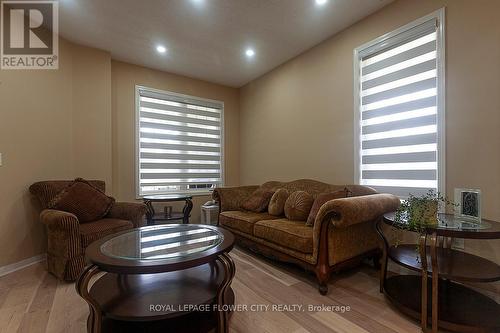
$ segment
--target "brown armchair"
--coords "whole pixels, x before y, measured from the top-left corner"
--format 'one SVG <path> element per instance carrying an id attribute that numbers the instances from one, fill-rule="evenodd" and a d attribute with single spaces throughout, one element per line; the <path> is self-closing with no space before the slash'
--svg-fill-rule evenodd
<path id="1" fill-rule="evenodd" d="M 67 212 L 51 209 L 47 209 L 51 200 L 63 189 L 72 183 L 72 181 L 44 181 L 35 183 L 29 187 L 30 192 L 36 196 L 42 205 L 43 210 L 40 215 L 41 222 L 45 224 L 47 228 L 48 240 L 47 255 L 48 271 L 61 280 L 72 281 L 76 280 L 85 265 L 84 253 L 87 246 L 94 241 L 103 237 L 120 231 L 143 226 L 143 219 L 146 209 L 145 205 L 140 203 L 131 203 L 115 202 L 106 216 L 99 220 L 80 224 L 76 216 Z M 105 181 L 94 180 L 89 183 L 103 191 L 105 190 Z"/>

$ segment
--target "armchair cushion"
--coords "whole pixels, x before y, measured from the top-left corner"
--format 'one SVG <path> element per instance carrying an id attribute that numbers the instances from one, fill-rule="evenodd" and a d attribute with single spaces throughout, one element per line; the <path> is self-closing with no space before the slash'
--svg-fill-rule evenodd
<path id="1" fill-rule="evenodd" d="M 110 218 L 105 218 L 99 220 L 82 224 L 81 223 L 79 227 L 82 247 L 86 248 L 89 245 L 94 241 L 114 233 L 125 230 L 133 228 L 132 222 L 125 220 L 116 219 Z"/>
<path id="2" fill-rule="evenodd" d="M 313 228 L 306 226 L 303 221 L 293 221 L 283 218 L 284 219 L 265 220 L 255 223 L 254 230 L 254 235 L 258 237 L 281 246 L 304 253 L 313 253 Z"/>
<path id="3" fill-rule="evenodd" d="M 49 204 L 49 208 L 68 212 L 74 214 L 78 219 L 80 223 L 83 223 L 97 220 L 105 216 L 111 208 L 114 202 L 114 198 L 106 196 L 105 193 L 88 182 L 82 179 L 76 179 L 72 184 L 61 191 Z"/>
<path id="4" fill-rule="evenodd" d="M 74 181 L 64 180 L 53 180 L 51 181 L 43 181 L 37 182 L 33 184 L 29 187 L 30 192 L 37 197 L 41 205 L 41 209 L 47 209 L 50 203 L 53 199 L 58 194 L 65 188 L 72 184 Z M 105 192 L 105 182 L 100 180 L 89 180 L 88 182 L 102 191 Z"/>

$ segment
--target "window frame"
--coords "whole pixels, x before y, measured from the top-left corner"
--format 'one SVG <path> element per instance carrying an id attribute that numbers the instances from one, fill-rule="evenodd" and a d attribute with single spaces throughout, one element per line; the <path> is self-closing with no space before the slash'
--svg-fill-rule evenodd
<path id="1" fill-rule="evenodd" d="M 171 91 L 163 90 L 140 85 L 135 85 L 135 119 L 135 157 L 135 195 L 136 199 L 141 199 L 145 196 L 152 195 L 184 194 L 194 196 L 202 196 L 211 195 L 212 190 L 193 190 L 171 191 L 159 193 L 143 195 L 140 194 L 140 161 L 139 163 L 140 155 L 140 90 L 146 90 L 153 93 L 163 94 L 185 99 L 196 100 L 202 102 L 220 104 L 221 108 L 220 125 L 220 135 L 221 147 L 220 152 L 221 156 L 220 163 L 221 187 L 225 186 L 225 131 L 224 110 L 225 106 L 223 101 L 204 98 L 196 96 L 178 93 Z"/>
<path id="2" fill-rule="evenodd" d="M 445 57 L 446 42 L 445 37 L 445 9 L 444 7 L 413 21 L 401 27 L 383 35 L 354 49 L 353 54 L 353 61 L 354 79 L 353 83 L 354 111 L 354 181 L 356 185 L 361 183 L 361 150 L 360 93 L 360 71 L 361 53 L 365 50 L 369 48 L 373 49 L 373 53 L 383 50 L 386 46 L 384 42 L 412 29 L 430 20 L 437 20 L 436 52 L 437 86 L 436 109 L 437 107 L 437 160 L 438 164 L 437 173 L 437 192 L 444 194 L 446 193 L 446 133 L 445 122 L 446 110 Z"/>

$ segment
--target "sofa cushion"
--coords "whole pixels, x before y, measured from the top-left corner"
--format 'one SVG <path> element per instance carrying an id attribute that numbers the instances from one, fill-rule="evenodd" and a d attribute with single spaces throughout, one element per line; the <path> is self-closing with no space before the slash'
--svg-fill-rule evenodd
<path id="1" fill-rule="evenodd" d="M 313 253 L 313 228 L 307 226 L 301 221 L 292 221 L 285 218 L 280 219 L 258 221 L 254 226 L 254 234 L 255 236 L 276 244 L 304 253 Z"/>
<path id="2" fill-rule="evenodd" d="M 220 213 L 219 218 L 219 223 L 224 226 L 252 235 L 253 233 L 253 227 L 255 223 L 261 220 L 268 220 L 278 218 L 273 216 L 266 213 L 261 213 L 241 211 L 225 211 Z"/>
<path id="3" fill-rule="evenodd" d="M 55 196 L 49 204 L 49 208 L 68 212 L 74 214 L 78 219 L 80 223 L 83 223 L 97 220 L 105 216 L 111 208 L 114 202 L 114 198 L 109 197 L 101 190 L 85 180 L 78 178 L 70 185 L 62 190 L 59 194 Z"/>
<path id="4" fill-rule="evenodd" d="M 304 191 L 295 191 L 287 198 L 284 209 L 285 215 L 289 220 L 300 221 L 306 221 L 314 201 L 313 197 L 308 193 Z"/>
<path id="5" fill-rule="evenodd" d="M 275 191 L 259 188 L 253 192 L 242 204 L 241 208 L 248 211 L 260 213 L 261 212 L 265 212 L 267 209 L 270 201 Z"/>
<path id="6" fill-rule="evenodd" d="M 313 226 L 315 221 L 316 216 L 318 212 L 322 205 L 328 201 L 340 198 L 344 198 L 348 196 L 349 193 L 347 189 L 343 189 L 345 190 L 341 190 L 329 193 L 323 193 L 318 195 L 314 201 L 308 217 L 307 220 L 306 225 L 311 226 Z"/>
<path id="7" fill-rule="evenodd" d="M 117 232 L 133 228 L 133 224 L 130 221 L 111 218 L 104 218 L 96 221 L 80 224 L 79 228 L 80 232 L 82 246 L 85 248 L 89 245 L 94 241 Z"/>
<path id="8" fill-rule="evenodd" d="M 269 214 L 276 216 L 280 216 L 284 214 L 284 209 L 285 203 L 289 195 L 289 193 L 286 189 L 280 188 L 273 195 L 269 203 L 269 205 L 268 210 Z"/>

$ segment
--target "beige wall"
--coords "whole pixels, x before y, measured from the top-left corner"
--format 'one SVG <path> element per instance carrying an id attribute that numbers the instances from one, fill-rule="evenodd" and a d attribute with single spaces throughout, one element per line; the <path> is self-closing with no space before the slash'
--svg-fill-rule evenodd
<path id="1" fill-rule="evenodd" d="M 150 69 L 117 61 L 112 61 L 112 94 L 113 116 L 113 192 L 119 200 L 135 200 L 135 86 L 137 85 L 210 99 L 224 101 L 224 136 L 225 182 L 227 186 L 239 184 L 239 128 L 238 105 L 238 90 L 215 84 Z M 192 221 L 199 221 L 200 205 L 209 200 L 210 196 L 201 196 L 194 199 L 194 206 L 192 214 Z M 179 209 L 179 205 L 174 205 L 175 209 Z"/>
<path id="2" fill-rule="evenodd" d="M 110 141 L 109 124 L 111 119 L 110 94 L 110 72 L 100 72 L 110 63 L 109 54 L 89 48 L 80 48 L 61 39 L 60 44 L 60 62 L 58 70 L 0 70 L 0 152 L 3 156 L 3 166 L 0 166 L 0 235 L 0 267 L 45 252 L 46 239 L 43 226 L 39 223 L 37 206 L 27 189 L 34 181 L 56 179 L 68 179 L 82 175 L 86 177 L 110 179 L 111 159 L 106 160 L 106 155 L 110 156 Z M 109 125 L 101 127 L 101 121 Z M 105 89 L 109 92 L 104 96 Z"/>
<path id="3" fill-rule="evenodd" d="M 72 126 L 74 173 L 79 177 L 106 180 L 107 191 L 111 193 L 112 185 L 112 153 L 111 112 L 111 58 L 109 53 L 86 47 L 72 44 L 73 68 L 73 105 L 72 109 L 73 113 Z"/>
<path id="4" fill-rule="evenodd" d="M 242 88 L 240 94 L 240 179 L 242 184 L 255 184 L 271 179 L 287 180 L 304 177 L 340 184 L 353 183 L 353 160 L 353 49 L 369 41 L 446 5 L 446 150 L 446 171 L 447 193 L 451 198 L 455 187 L 481 188 L 483 193 L 483 216 L 500 221 L 500 23 L 498 19 L 500 1 L 410 1 L 397 1 Z M 500 263 L 500 242 L 480 242 L 466 241 L 466 250 L 479 252 Z"/>
<path id="5" fill-rule="evenodd" d="M 73 44 L 60 39 L 60 68 L 56 70 L 0 70 L 0 152 L 3 156 L 3 165 L 0 170 L 0 267 L 46 252 L 46 238 L 43 226 L 38 220 L 38 205 L 28 192 L 29 185 L 36 181 L 80 177 L 106 180 L 107 192 L 120 200 L 135 200 L 134 85 L 138 84 L 223 101 L 225 105 L 226 183 L 231 186 L 239 183 L 238 144 L 239 121 L 238 116 L 238 90 L 231 88 L 113 61 L 109 53 L 99 50 Z M 200 205 L 209 200 L 208 196 L 194 198 L 193 221 L 199 221 Z"/>

